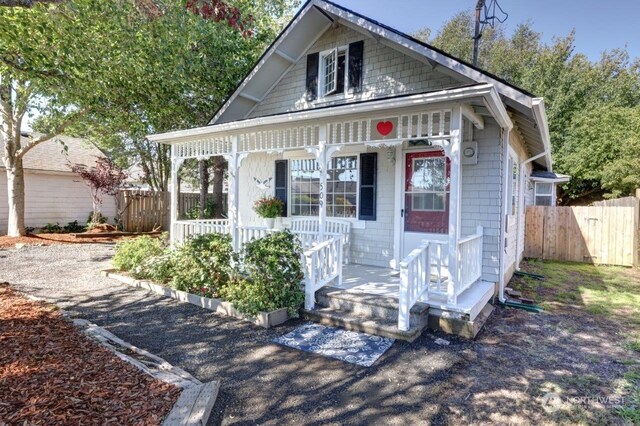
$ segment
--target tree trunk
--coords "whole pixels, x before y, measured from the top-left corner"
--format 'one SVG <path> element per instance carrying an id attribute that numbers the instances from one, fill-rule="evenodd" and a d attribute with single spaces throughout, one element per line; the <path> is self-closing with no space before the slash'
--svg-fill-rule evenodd
<path id="1" fill-rule="evenodd" d="M 8 217 L 8 236 L 15 237 L 26 235 L 24 219 L 25 205 L 25 188 L 24 173 L 22 165 L 22 159 L 10 158 L 6 165 L 7 186 L 9 210 Z"/>
<path id="2" fill-rule="evenodd" d="M 213 183 L 214 205 L 214 218 L 222 218 L 225 211 L 225 207 L 223 201 L 223 187 L 225 167 L 225 159 L 221 156 L 217 156 L 213 158 Z"/>
<path id="3" fill-rule="evenodd" d="M 202 160 L 199 160 L 199 167 L 200 189 L 200 196 L 199 215 L 199 219 L 205 219 L 205 212 L 206 208 L 207 196 L 209 185 L 209 162 L 206 158 Z"/>

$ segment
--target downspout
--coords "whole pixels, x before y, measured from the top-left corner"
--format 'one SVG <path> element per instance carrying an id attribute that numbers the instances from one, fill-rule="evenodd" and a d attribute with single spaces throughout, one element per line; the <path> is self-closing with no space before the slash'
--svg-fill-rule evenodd
<path id="1" fill-rule="evenodd" d="M 503 164 L 502 169 L 503 173 L 502 178 L 502 195 L 501 218 L 500 238 L 499 275 L 499 294 L 498 292 L 499 301 L 504 303 L 506 300 L 504 293 L 505 284 L 504 279 L 504 260 L 506 249 L 505 239 L 506 237 L 507 196 L 508 194 L 507 188 L 508 180 L 508 152 L 510 133 L 510 129 L 503 129 L 503 133 L 504 135 L 502 139 L 503 145 L 502 156 Z"/>

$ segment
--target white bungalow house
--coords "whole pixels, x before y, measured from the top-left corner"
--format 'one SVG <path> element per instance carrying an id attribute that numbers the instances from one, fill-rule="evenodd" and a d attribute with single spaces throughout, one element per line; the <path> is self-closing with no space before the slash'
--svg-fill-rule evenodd
<path id="1" fill-rule="evenodd" d="M 224 155 L 229 165 L 229 219 L 225 221 L 181 221 L 176 216 L 177 193 L 173 192 L 171 239 L 177 242 L 190 233 L 230 232 L 236 249 L 247 239 L 269 233 L 251 207 L 264 194 L 277 196 L 287 204 L 282 224 L 301 236 L 305 249 L 306 314 L 311 318 L 345 327 L 413 340 L 427 324 L 473 337 L 492 309 L 489 303 L 495 294 L 504 301 L 504 287 L 522 260 L 524 243 L 524 205 L 535 200 L 534 170 L 551 172 L 549 131 L 543 100 L 499 78 L 380 23 L 326 0 L 311 0 L 306 3 L 205 127 L 152 135 L 149 139 L 172 145 L 173 185 L 183 159 Z"/>

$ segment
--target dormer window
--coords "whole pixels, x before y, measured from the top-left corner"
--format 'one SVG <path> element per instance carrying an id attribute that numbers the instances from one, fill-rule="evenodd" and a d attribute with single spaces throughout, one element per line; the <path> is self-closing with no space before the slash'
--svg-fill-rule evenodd
<path id="1" fill-rule="evenodd" d="M 363 40 L 351 44 L 307 55 L 306 100 L 310 102 L 317 100 L 330 100 L 345 94 L 360 93 L 363 88 Z"/>
<path id="2" fill-rule="evenodd" d="M 321 85 L 320 98 L 333 95 L 344 94 L 345 82 L 348 74 L 346 59 L 348 52 L 348 46 L 333 49 L 321 53 L 320 56 L 319 72 Z"/>

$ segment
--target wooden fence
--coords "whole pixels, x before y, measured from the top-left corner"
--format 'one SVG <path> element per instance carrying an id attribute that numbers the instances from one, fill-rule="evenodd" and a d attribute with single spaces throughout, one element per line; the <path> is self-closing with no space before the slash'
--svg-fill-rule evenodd
<path id="1" fill-rule="evenodd" d="M 637 200 L 633 206 L 612 206 L 564 207 L 528 206 L 526 210 L 525 229 L 525 257 L 530 257 L 543 259 L 629 266 L 638 266 L 638 225 L 639 205 Z"/>
<path id="2" fill-rule="evenodd" d="M 188 213 L 195 209 L 199 209 L 200 199 L 200 193 L 180 193 L 179 196 L 178 206 L 179 218 L 183 219 L 186 218 Z M 227 194 L 223 192 L 222 197 L 222 203 L 223 207 L 222 212 L 226 217 Z M 207 200 L 214 202 L 216 196 L 210 192 L 207 196 Z"/>
<path id="3" fill-rule="evenodd" d="M 169 217 L 170 193 L 144 190 L 130 189 L 118 192 L 116 201 L 118 210 L 122 212 L 123 230 L 127 232 L 147 232 L 155 230 L 166 229 Z"/>

